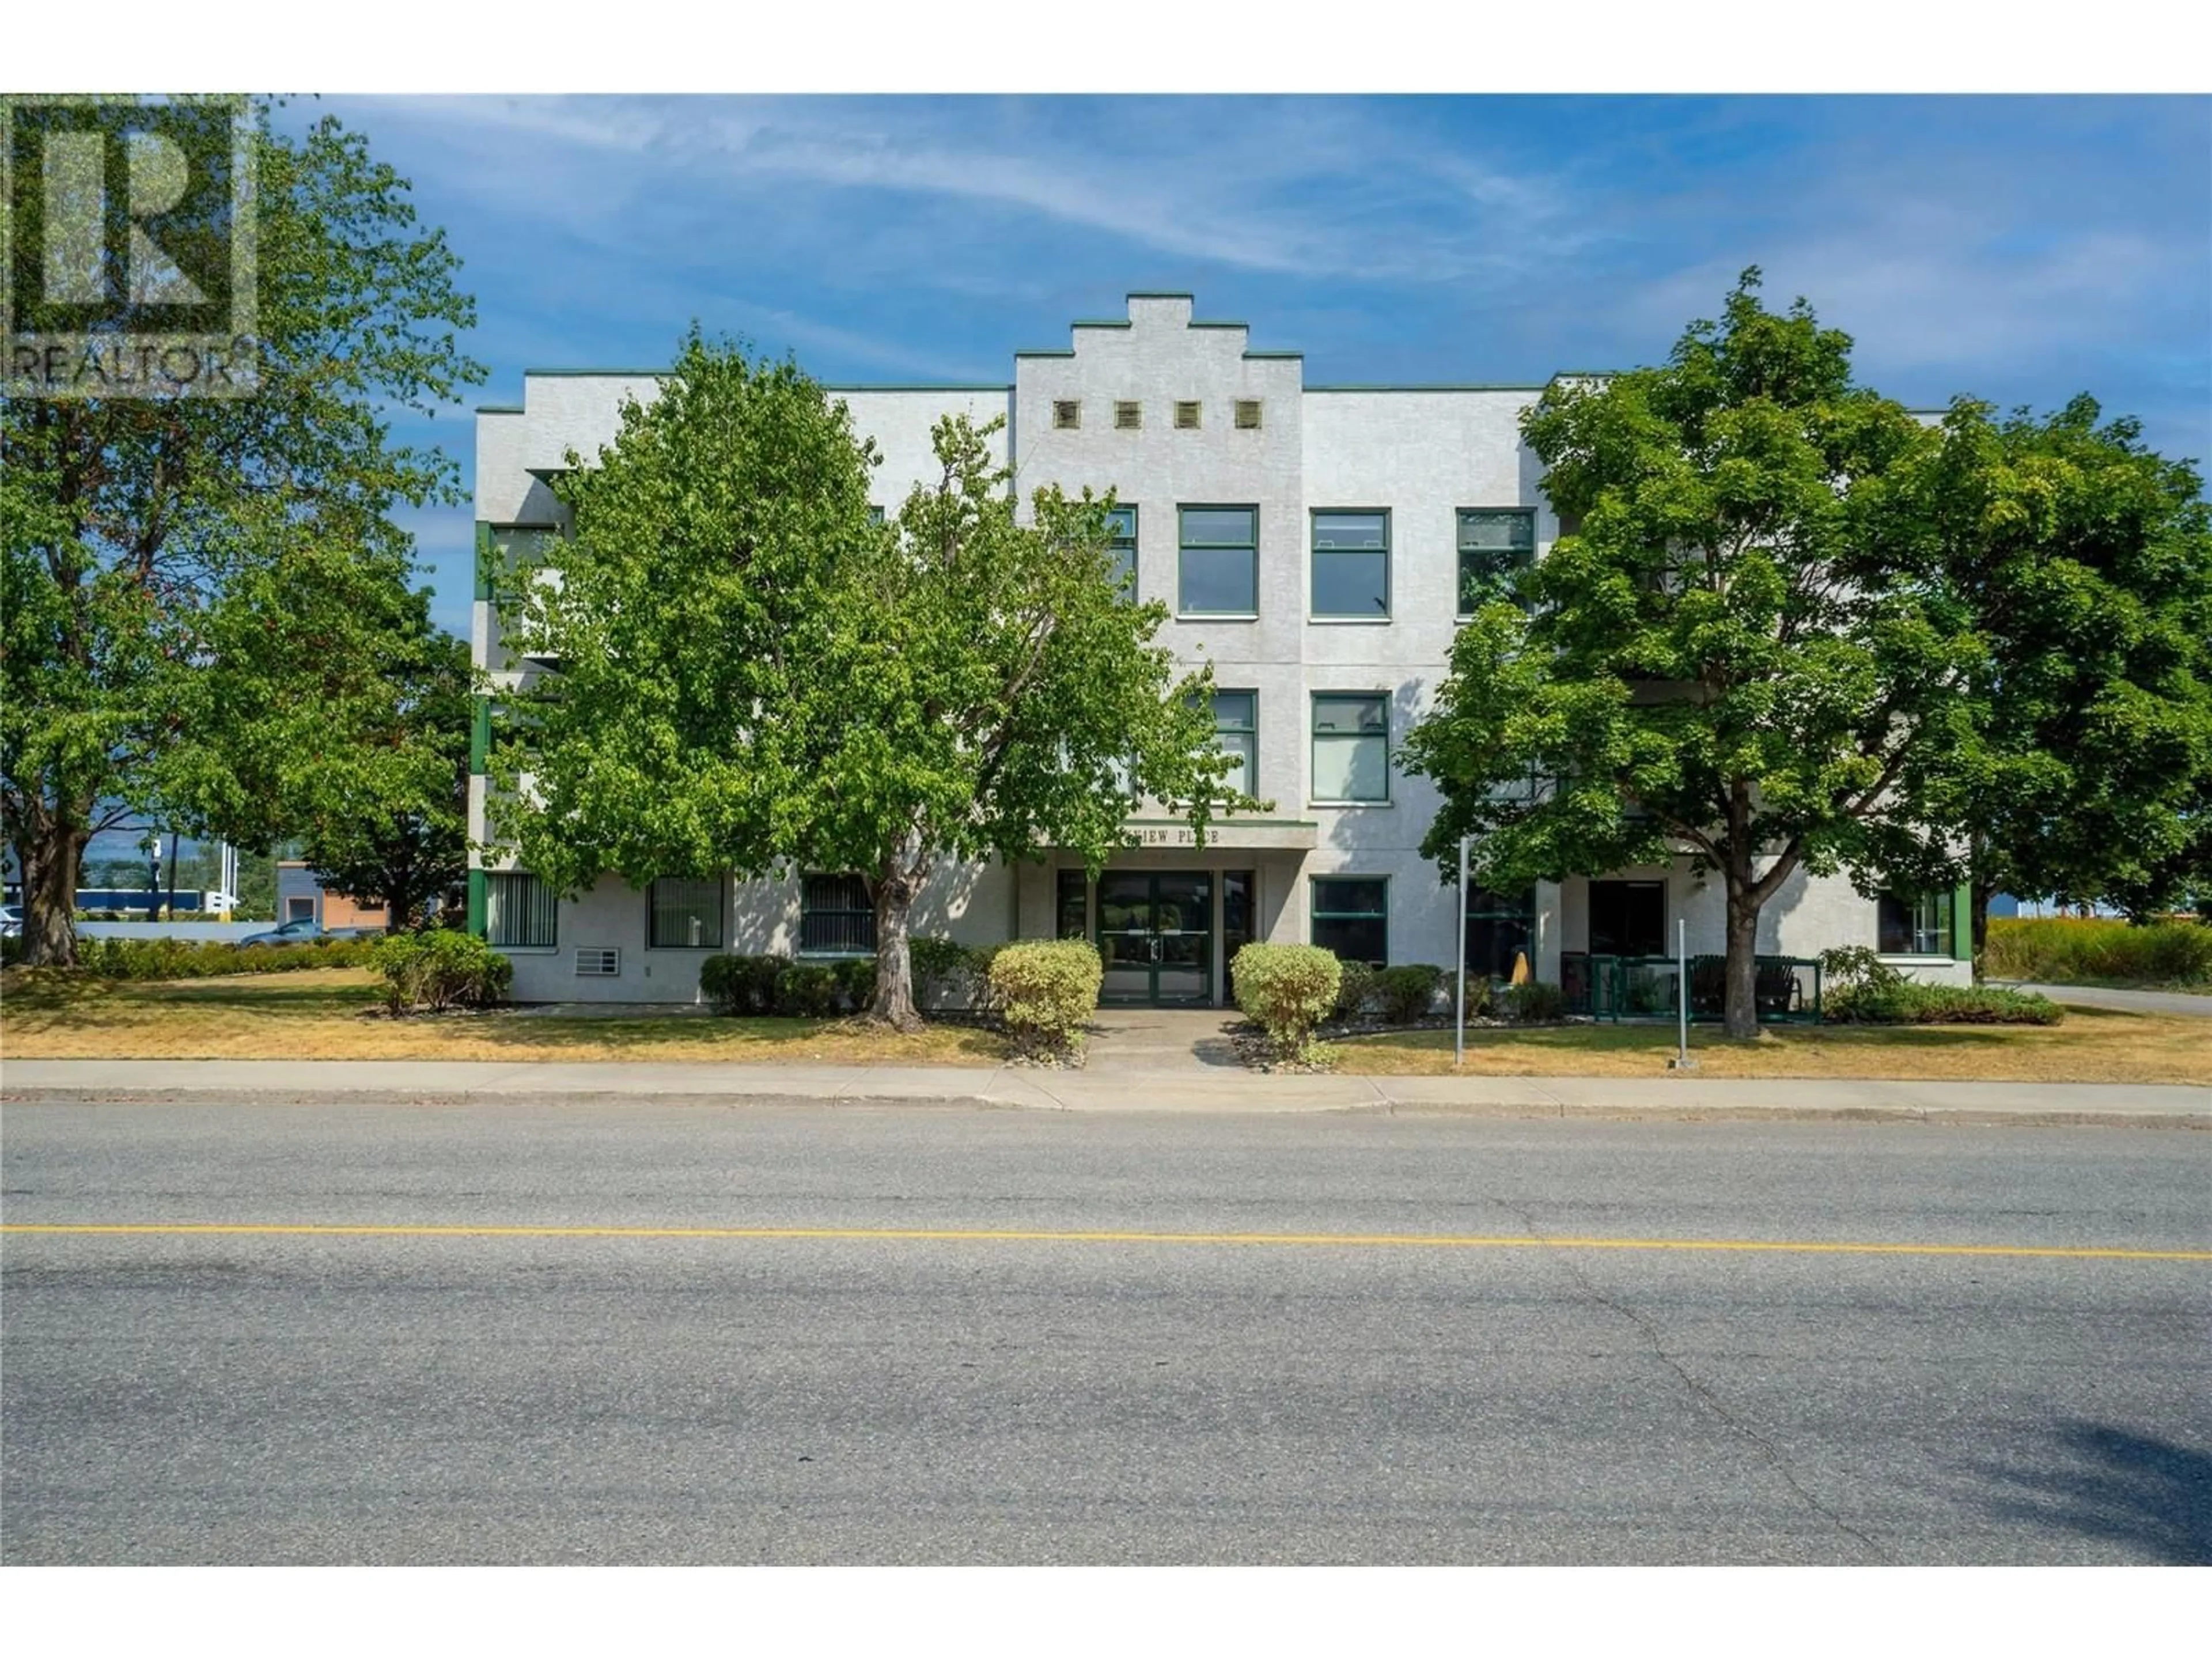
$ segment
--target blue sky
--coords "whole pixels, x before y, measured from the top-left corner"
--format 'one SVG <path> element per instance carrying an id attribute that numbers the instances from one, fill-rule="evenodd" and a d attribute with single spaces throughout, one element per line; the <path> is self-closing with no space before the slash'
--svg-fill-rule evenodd
<path id="1" fill-rule="evenodd" d="M 2083 390 L 2144 421 L 2148 440 L 2169 455 L 2212 456 L 2212 98 L 1464 97 L 334 98 L 293 104 L 290 122 L 331 109 L 410 179 L 424 219 L 446 227 L 480 310 L 470 349 L 491 371 L 470 403 L 520 401 L 524 368 L 664 363 L 694 318 L 839 382 L 1008 380 L 1015 349 L 1064 345 L 1070 319 L 1121 314 L 1127 289 L 1189 289 L 1202 316 L 1249 321 L 1255 347 L 1302 349 L 1310 381 L 1539 381 L 1559 369 L 1621 368 L 1661 359 L 1689 319 L 1712 314 L 1741 267 L 1764 266 L 1771 302 L 1805 294 L 1825 321 L 1854 335 L 1861 380 L 1918 407 L 1963 392 L 2043 409 Z M 421 513 L 413 523 L 445 625 L 466 630 L 470 513 Z M 471 422 L 459 409 L 403 428 L 468 464 Z"/>

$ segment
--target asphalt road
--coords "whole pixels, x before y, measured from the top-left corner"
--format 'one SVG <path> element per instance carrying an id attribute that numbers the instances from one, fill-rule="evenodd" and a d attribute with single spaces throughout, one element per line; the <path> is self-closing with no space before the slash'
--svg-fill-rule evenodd
<path id="1" fill-rule="evenodd" d="M 2185 1131 L 1103 1115 L 767 1105 L 88 1105 L 27 1103 L 0 1120 L 0 1557 L 30 1562 L 2212 1562 L 2212 1261 L 2090 1251 L 2212 1252 L 2212 1135 Z M 249 1226 L 617 1229 L 587 1233 L 173 1231 Z M 90 1224 L 173 1229 L 110 1234 L 17 1230 Z"/>

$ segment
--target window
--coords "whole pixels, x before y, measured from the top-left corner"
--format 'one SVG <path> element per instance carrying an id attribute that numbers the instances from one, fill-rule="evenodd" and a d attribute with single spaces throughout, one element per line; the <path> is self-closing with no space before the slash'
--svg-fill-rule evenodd
<path id="1" fill-rule="evenodd" d="M 1132 505 L 1110 507 L 1106 511 L 1109 531 L 1109 548 L 1122 586 L 1133 592 L 1135 583 L 1138 538 L 1138 507 Z"/>
<path id="2" fill-rule="evenodd" d="M 868 508 L 868 520 L 871 525 L 879 526 L 886 523 L 886 509 L 879 506 L 871 505 Z"/>
<path id="3" fill-rule="evenodd" d="M 1082 939 L 1088 937 L 1087 917 L 1087 874 L 1083 869 L 1058 871 L 1056 879 L 1056 937 L 1062 939 Z"/>
<path id="4" fill-rule="evenodd" d="M 314 919 L 315 902 L 313 897 L 288 897 L 286 921 L 311 921 Z"/>
<path id="5" fill-rule="evenodd" d="M 1385 510 L 1315 512 L 1311 520 L 1310 614 L 1318 619 L 1387 620 L 1389 614 L 1389 513 Z"/>
<path id="6" fill-rule="evenodd" d="M 1241 430 L 1259 430 L 1261 426 L 1261 405 L 1257 399 L 1238 399 L 1234 402 L 1233 422 L 1235 428 Z"/>
<path id="7" fill-rule="evenodd" d="M 1175 405 L 1174 424 L 1177 429 L 1198 429 L 1200 425 L 1200 402 L 1194 400 L 1178 400 Z"/>
<path id="8" fill-rule="evenodd" d="M 1877 902 L 1877 951 L 1882 954 L 1951 956 L 1953 949 L 1953 892 L 1947 890 L 1923 895 L 1883 893 Z"/>
<path id="9" fill-rule="evenodd" d="M 1534 889 L 1527 887 L 1514 894 L 1502 894 L 1478 887 L 1470 887 L 1466 898 L 1466 962 L 1468 974 L 1502 981 L 1512 978 L 1517 958 L 1526 957 L 1532 970 L 1534 965 Z"/>
<path id="10" fill-rule="evenodd" d="M 1180 534 L 1179 614 L 1255 617 L 1257 608 L 1257 507 L 1185 507 L 1179 509 Z"/>
<path id="11" fill-rule="evenodd" d="M 535 875 L 521 872 L 492 872 L 488 877 L 486 890 L 486 937 L 491 945 L 506 948 L 551 948 L 557 943 L 556 896 L 549 885 Z"/>
<path id="12" fill-rule="evenodd" d="M 549 543 L 556 539 L 559 532 L 549 527 L 519 526 L 489 526 L 477 574 L 477 597 L 495 602 L 515 597 L 520 586 L 515 575 L 519 568 L 543 561 Z"/>
<path id="13" fill-rule="evenodd" d="M 1223 791 L 1251 795 L 1256 793 L 1256 693 L 1249 690 L 1215 691 L 1212 699 L 1218 746 L 1223 753 L 1236 757 L 1237 766 L 1223 779 Z"/>
<path id="14" fill-rule="evenodd" d="M 1591 954 L 1633 957 L 1664 957 L 1671 955 L 1666 926 L 1665 883 L 1657 881 L 1593 881 L 1589 884 L 1589 950 Z"/>
<path id="15" fill-rule="evenodd" d="M 876 947 L 875 913 L 863 878 L 855 873 L 807 874 L 802 880 L 799 951 L 803 954 L 872 955 Z"/>
<path id="16" fill-rule="evenodd" d="M 723 941 L 723 883 L 718 878 L 665 878 L 654 880 L 648 890 L 648 947 L 720 950 Z"/>
<path id="17" fill-rule="evenodd" d="M 1141 404 L 1136 401 L 1121 400 L 1115 404 L 1115 428 L 1120 430 L 1141 430 Z"/>
<path id="18" fill-rule="evenodd" d="M 1513 584 L 1517 573 L 1533 562 L 1534 552 L 1534 515 L 1532 509 L 1462 509 L 1456 514 L 1459 582 L 1458 616 L 1470 617 L 1480 605 L 1494 598 L 1513 598 Z"/>
<path id="19" fill-rule="evenodd" d="M 1312 697 L 1312 748 L 1313 799 L 1321 803 L 1384 801 L 1389 799 L 1389 715 L 1386 693 L 1316 693 Z"/>
<path id="20" fill-rule="evenodd" d="M 1379 969 L 1388 963 L 1387 879 L 1380 878 L 1314 878 L 1310 883 L 1311 906 L 1310 943 L 1328 950 L 1344 960 L 1363 962 Z"/>
<path id="21" fill-rule="evenodd" d="M 1054 427 L 1057 429 L 1079 429 L 1080 422 L 1080 400 L 1055 400 L 1053 404 Z"/>

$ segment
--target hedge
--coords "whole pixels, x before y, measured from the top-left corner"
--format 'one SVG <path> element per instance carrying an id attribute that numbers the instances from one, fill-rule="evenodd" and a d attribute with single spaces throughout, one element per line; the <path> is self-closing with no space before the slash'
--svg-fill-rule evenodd
<path id="1" fill-rule="evenodd" d="M 999 947 L 991 959 L 988 980 L 991 994 L 1017 1047 L 1024 1052 L 1066 1052 L 1073 1048 L 1097 1005 L 1103 968 L 1097 949 L 1085 940 L 1018 942 Z"/>
<path id="2" fill-rule="evenodd" d="M 395 1014 L 418 1006 L 432 1010 L 489 1006 L 504 1000 L 512 984 L 513 963 L 479 938 L 456 930 L 439 928 L 420 933 L 392 934 L 375 941 L 371 947 L 372 963 L 385 978 L 386 1004 Z"/>
<path id="3" fill-rule="evenodd" d="M 719 953 L 703 959 L 700 971 L 700 993 L 719 1012 L 732 1016 L 826 1018 L 864 1010 L 872 999 L 877 969 L 872 958 L 850 958 L 830 962 L 799 962 L 784 956 Z"/>
<path id="4" fill-rule="evenodd" d="M 1231 965 L 1239 1009 L 1265 1030 L 1279 1054 L 1293 1059 L 1307 1054 L 1314 1030 L 1337 1007 L 1342 987 L 1343 965 L 1334 953 L 1318 946 L 1255 943 L 1240 948 Z"/>
<path id="5" fill-rule="evenodd" d="M 1996 988 L 1938 985 L 1902 980 L 1893 984 L 1860 982 L 1827 993 L 1823 999 L 1823 1022 L 1838 1024 L 1953 1024 L 2057 1025 L 2064 1018 L 2063 1008 L 2043 995 Z"/>
<path id="6" fill-rule="evenodd" d="M 1386 968 L 1375 976 L 1375 987 L 1384 1019 L 1391 1024 L 1411 1025 L 1426 1019 L 1432 1012 L 1438 992 L 1448 984 L 1449 976 L 1443 969 L 1426 964 L 1409 964 Z"/>
<path id="7" fill-rule="evenodd" d="M 365 939 L 246 948 L 225 941 L 194 941 L 172 938 L 94 938 L 78 939 L 78 969 L 103 979 L 149 981 L 368 965 L 379 940 Z M 9 940 L 20 955 L 21 940 Z"/>

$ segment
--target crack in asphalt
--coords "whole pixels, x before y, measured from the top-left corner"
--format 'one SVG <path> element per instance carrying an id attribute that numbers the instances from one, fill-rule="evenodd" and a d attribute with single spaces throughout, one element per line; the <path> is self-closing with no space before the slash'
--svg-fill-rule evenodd
<path id="1" fill-rule="evenodd" d="M 1711 1388 L 1694 1376 L 1667 1348 L 1655 1323 L 1628 1303 L 1597 1287 L 1567 1250 L 1545 1251 L 1547 1258 L 1557 1261 L 1584 1297 L 1633 1325 L 1656 1358 L 1674 1375 L 1691 1395 L 1731 1431 L 1754 1447 L 1793 1493 L 1815 1515 L 1866 1548 L 1878 1562 L 1894 1565 L 1893 1558 L 1874 1538 L 1826 1506 L 1796 1478 L 1771 1439 L 1738 1417 Z M 1547 1237 L 1525 1208 L 1501 1197 L 1493 1201 L 1516 1216 L 1529 1236 L 1540 1238 Z"/>

